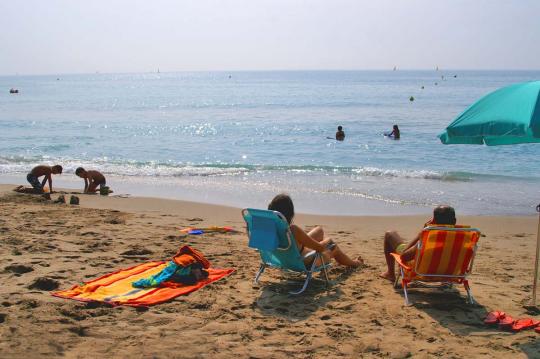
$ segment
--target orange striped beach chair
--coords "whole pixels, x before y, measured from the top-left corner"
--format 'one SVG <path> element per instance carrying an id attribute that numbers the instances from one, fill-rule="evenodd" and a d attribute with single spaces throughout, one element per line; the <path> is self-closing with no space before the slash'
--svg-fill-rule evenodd
<path id="1" fill-rule="evenodd" d="M 416 256 L 412 261 L 406 263 L 401 259 L 401 255 L 396 253 L 391 254 L 398 264 L 400 275 L 396 277 L 395 288 L 401 280 L 406 305 L 410 305 L 407 289 L 409 284 L 415 282 L 423 283 L 438 282 L 446 285 L 455 283 L 463 284 L 467 292 L 468 300 L 470 304 L 474 303 L 467 277 L 471 273 L 480 233 L 478 229 L 467 226 L 436 225 L 427 227 L 422 231 L 420 240 L 418 242 Z"/>

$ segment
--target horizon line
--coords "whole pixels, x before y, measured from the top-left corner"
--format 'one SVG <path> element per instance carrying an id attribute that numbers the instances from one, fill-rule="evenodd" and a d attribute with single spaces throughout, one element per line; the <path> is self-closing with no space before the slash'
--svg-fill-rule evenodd
<path id="1" fill-rule="evenodd" d="M 99 71 L 91 72 L 72 72 L 58 73 L 54 72 L 48 73 L 12 73 L 10 74 L 0 73 L 0 77 L 35 76 L 88 75 L 109 75 L 148 74 L 160 74 L 183 73 L 236 73 L 259 72 L 352 72 L 385 71 L 389 72 L 400 71 L 431 71 L 435 72 L 454 71 L 483 71 L 487 72 L 492 71 L 494 72 L 507 71 L 513 72 L 536 71 L 540 72 L 540 68 L 532 68 L 528 69 L 522 68 L 510 68 L 506 69 L 496 68 L 423 68 L 402 68 L 396 67 L 396 69 L 383 68 L 361 69 L 273 69 L 265 69 L 227 70 L 223 69 L 219 70 L 179 70 L 151 71 L 139 71 L 111 72 L 107 71 L 103 72 Z"/>

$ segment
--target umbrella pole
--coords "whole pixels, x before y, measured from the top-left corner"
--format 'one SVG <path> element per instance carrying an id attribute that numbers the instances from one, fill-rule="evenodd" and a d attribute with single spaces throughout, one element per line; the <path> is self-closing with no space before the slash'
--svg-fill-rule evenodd
<path id="1" fill-rule="evenodd" d="M 537 234 L 537 242 L 536 249 L 535 264 L 534 281 L 533 285 L 532 302 L 532 306 L 536 306 L 536 296 L 537 290 L 538 276 L 540 256 L 540 203 L 536 208 L 537 212 L 539 212 L 539 218 Z"/>

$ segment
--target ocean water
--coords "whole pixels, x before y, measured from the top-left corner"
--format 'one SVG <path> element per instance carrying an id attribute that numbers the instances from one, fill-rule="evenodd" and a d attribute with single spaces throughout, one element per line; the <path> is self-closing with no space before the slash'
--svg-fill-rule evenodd
<path id="1" fill-rule="evenodd" d="M 30 168 L 38 163 L 63 164 L 64 174 L 53 178 L 55 185 L 82 189 L 82 181 L 72 174 L 80 166 L 101 170 L 116 193 L 174 198 L 245 207 L 264 207 L 277 192 L 291 193 L 299 212 L 323 214 L 364 215 L 429 213 L 433 205 L 447 203 L 455 206 L 459 214 L 534 214 L 534 208 L 540 201 L 540 144 L 493 147 L 440 144 L 437 135 L 466 107 L 492 90 L 511 83 L 540 79 L 539 71 L 310 71 L 102 74 L 0 77 L 0 183 L 23 183 Z M 381 135 L 391 130 L 393 124 L 399 124 L 402 138 L 397 142 Z M 345 142 L 332 141 L 337 125 L 342 125 L 346 134 Z M 8 94 L 11 87 L 19 88 L 20 94 Z"/>

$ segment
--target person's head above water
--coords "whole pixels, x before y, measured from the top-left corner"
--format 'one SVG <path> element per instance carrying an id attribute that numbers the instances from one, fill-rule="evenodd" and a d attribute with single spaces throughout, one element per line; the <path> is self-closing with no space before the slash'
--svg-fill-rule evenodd
<path id="1" fill-rule="evenodd" d="M 279 212 L 284 216 L 290 225 L 294 216 L 294 206 L 291 197 L 288 195 L 283 193 L 275 196 L 272 200 L 268 206 L 268 210 L 271 210 Z"/>
<path id="2" fill-rule="evenodd" d="M 395 130 L 399 130 L 398 125 L 393 125 L 393 129 Z"/>
<path id="3" fill-rule="evenodd" d="M 342 129 L 342 126 L 338 126 L 338 129 L 337 127 L 338 131 L 342 131 L 343 127 Z"/>
<path id="4" fill-rule="evenodd" d="M 447 225 L 455 225 L 456 223 L 455 209 L 450 206 L 444 205 L 439 205 L 434 209 L 433 214 L 433 220 L 434 224 Z"/>

